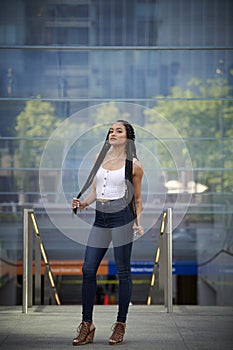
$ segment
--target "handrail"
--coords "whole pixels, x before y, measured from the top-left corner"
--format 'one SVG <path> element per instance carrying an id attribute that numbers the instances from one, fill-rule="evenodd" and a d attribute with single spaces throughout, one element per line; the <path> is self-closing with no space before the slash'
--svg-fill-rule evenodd
<path id="1" fill-rule="evenodd" d="M 158 270 L 158 266 L 160 271 L 159 276 L 159 285 L 161 289 L 164 289 L 164 304 L 167 309 L 167 312 L 170 313 L 173 311 L 172 296 L 172 210 L 173 209 L 169 208 L 165 211 L 164 211 L 160 229 L 160 235 L 158 244 L 155 255 L 153 273 L 152 273 L 147 305 L 151 305 L 152 299 L 152 291 L 155 284 L 156 278 L 156 273 Z"/>
<path id="2" fill-rule="evenodd" d="M 32 234 L 33 228 L 36 235 L 35 246 L 35 300 L 38 301 L 41 295 L 41 255 L 43 259 L 45 264 L 45 278 L 47 276 L 53 291 L 56 302 L 59 306 L 61 304 L 56 288 L 54 281 L 52 272 L 50 266 L 45 250 L 40 234 L 34 212 L 34 210 L 30 209 L 24 209 L 23 222 L 23 293 L 22 312 L 27 313 L 29 307 L 32 307 L 32 291 L 33 281 L 32 277 L 33 275 L 32 271 L 33 249 L 33 239 Z"/>

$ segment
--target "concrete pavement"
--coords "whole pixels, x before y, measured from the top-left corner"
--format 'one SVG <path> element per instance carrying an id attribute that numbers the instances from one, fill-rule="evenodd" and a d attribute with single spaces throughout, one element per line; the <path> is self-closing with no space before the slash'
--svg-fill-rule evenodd
<path id="1" fill-rule="evenodd" d="M 233 307 L 175 306 L 172 314 L 168 314 L 163 306 L 132 305 L 130 307 L 124 344 L 119 345 L 121 350 L 128 349 L 141 349 L 147 350 L 151 349 L 168 350 L 233 350 Z M 81 305 L 69 306 L 52 306 L 34 306 L 29 310 L 28 314 L 22 314 L 22 308 L 19 306 L 0 306 L 0 346 L 2 350 L 47 349 L 75 349 L 72 345 L 72 340 L 76 333 L 76 327 L 80 323 L 81 315 Z M 108 305 L 104 306 L 95 306 L 95 316 L 94 320 L 96 327 L 96 332 L 93 344 L 84 345 L 84 349 L 104 350 L 109 349 L 108 340 L 111 333 L 111 325 L 114 323 L 117 311 L 117 306 Z"/>

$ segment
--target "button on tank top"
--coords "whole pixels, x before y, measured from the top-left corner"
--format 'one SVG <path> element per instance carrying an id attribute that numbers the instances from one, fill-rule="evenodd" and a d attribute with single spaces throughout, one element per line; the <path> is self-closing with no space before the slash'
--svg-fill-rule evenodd
<path id="1" fill-rule="evenodd" d="M 119 169 L 115 170 L 106 170 L 101 165 L 98 171 L 97 170 L 96 179 L 96 198 L 99 199 L 112 200 L 116 199 L 123 198 L 125 193 L 126 188 L 125 179 L 125 166 Z"/>

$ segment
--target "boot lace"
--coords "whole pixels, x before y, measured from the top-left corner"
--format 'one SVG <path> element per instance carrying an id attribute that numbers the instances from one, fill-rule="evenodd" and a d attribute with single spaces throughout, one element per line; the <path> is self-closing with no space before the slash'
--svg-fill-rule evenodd
<path id="1" fill-rule="evenodd" d="M 90 331 L 90 325 L 86 322 L 82 321 L 84 322 L 81 322 L 77 329 L 78 335 L 76 339 L 79 341 L 81 341 L 85 340 L 87 336 Z"/>
<path id="2" fill-rule="evenodd" d="M 113 334 L 111 336 L 110 340 L 114 341 L 115 342 L 121 342 L 123 339 L 125 331 L 125 325 L 123 323 L 117 322 L 114 324 L 113 324 L 112 328 Z"/>

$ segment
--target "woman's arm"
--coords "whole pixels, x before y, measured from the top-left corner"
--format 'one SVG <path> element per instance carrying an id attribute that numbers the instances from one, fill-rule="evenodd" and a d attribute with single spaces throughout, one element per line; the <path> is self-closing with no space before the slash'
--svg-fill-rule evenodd
<path id="1" fill-rule="evenodd" d="M 140 217 L 142 210 L 142 196 L 141 192 L 142 188 L 142 181 L 143 173 L 144 173 L 142 164 L 138 161 L 137 160 L 134 164 L 133 171 L 133 177 L 134 193 L 136 208 L 137 220 L 137 224 L 134 228 L 137 230 L 135 231 L 140 231 L 140 233 L 139 235 L 143 234 L 143 229 L 140 225 Z"/>

